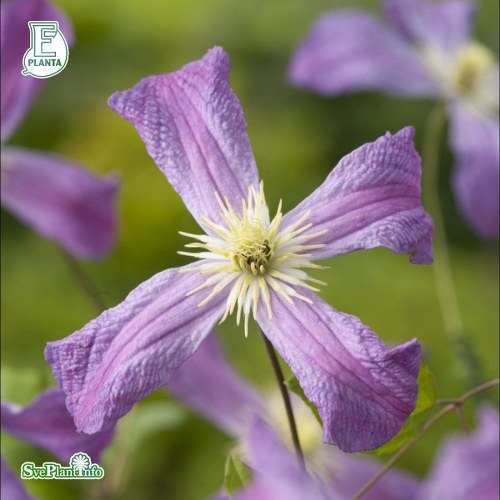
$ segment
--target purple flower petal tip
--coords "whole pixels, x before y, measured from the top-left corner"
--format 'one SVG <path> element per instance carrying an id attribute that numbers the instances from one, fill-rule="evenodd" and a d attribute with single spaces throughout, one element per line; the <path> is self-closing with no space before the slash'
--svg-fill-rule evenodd
<path id="1" fill-rule="evenodd" d="M 420 183 L 421 177 L 421 160 L 413 144 L 414 127 L 407 127 L 393 135 L 389 133 L 373 142 L 364 145 L 341 159 L 322 185 L 283 218 L 283 226 L 291 225 L 307 211 L 311 212 L 308 219 L 313 225 L 314 232 L 326 229 L 326 233 L 313 241 L 325 246 L 313 252 L 316 259 L 327 258 L 356 250 L 383 246 L 397 253 L 410 254 L 410 261 L 415 264 L 429 264 L 433 262 L 432 241 L 434 229 L 432 220 L 422 207 Z"/>
<path id="2" fill-rule="evenodd" d="M 118 180 L 114 175 L 104 178 L 100 178 L 87 171 L 83 167 L 57 156 L 39 152 L 14 148 L 3 148 L 2 153 L 2 183 L 1 188 L 2 204 L 23 221 L 40 233 L 56 241 L 67 251 L 79 257 L 93 259 L 102 258 L 108 254 L 115 244 L 118 226 L 117 219 L 116 202 L 119 186 Z"/>
<path id="3" fill-rule="evenodd" d="M 311 304 L 301 301 L 290 304 L 279 296 L 272 299 L 273 320 L 269 320 L 266 314 L 258 314 L 258 322 L 266 335 L 291 367 L 307 396 L 317 407 L 323 422 L 323 437 L 325 442 L 338 445 L 343 451 L 352 452 L 377 448 L 395 436 L 415 407 L 418 390 L 417 377 L 419 369 L 421 350 L 419 343 L 413 340 L 389 350 L 378 337 L 356 317 L 336 311 L 312 293 L 308 293 Z"/>
<path id="4" fill-rule="evenodd" d="M 48 389 L 27 406 L 23 407 L 2 401 L 1 405 L 2 430 L 11 434 L 18 438 L 44 448 L 58 456 L 62 461 L 67 462 L 73 454 L 80 451 L 87 453 L 97 463 L 101 453 L 112 441 L 114 434 L 114 430 L 98 433 L 91 436 L 81 434 L 76 431 L 74 421 L 66 408 L 64 392 L 58 389 Z"/>
<path id="5" fill-rule="evenodd" d="M 223 299 L 219 297 L 203 307 L 198 307 L 200 297 L 186 294 L 204 282 L 204 277 L 196 273 L 180 273 L 178 269 L 170 269 L 156 275 L 133 290 L 121 304 L 106 311 L 81 329 L 63 340 L 48 343 L 45 352 L 45 359 L 51 364 L 54 375 L 59 385 L 66 393 L 66 404 L 74 419 L 78 430 L 89 434 L 112 428 L 118 419 L 130 410 L 133 404 L 167 383 L 174 372 L 189 356 L 193 354 L 221 316 L 224 308 Z"/>
<path id="6" fill-rule="evenodd" d="M 228 197 L 234 207 L 240 207 L 250 185 L 258 186 L 258 175 L 255 162 L 246 131 L 246 122 L 239 102 L 229 85 L 230 59 L 222 48 L 216 46 L 208 52 L 203 59 L 188 64 L 176 72 L 146 78 L 131 89 L 113 94 L 108 101 L 111 108 L 134 125 L 143 140 L 150 155 L 181 197 L 192 214 L 199 221 L 205 215 L 216 221 L 220 220 L 220 208 L 214 196 L 215 192 Z"/>

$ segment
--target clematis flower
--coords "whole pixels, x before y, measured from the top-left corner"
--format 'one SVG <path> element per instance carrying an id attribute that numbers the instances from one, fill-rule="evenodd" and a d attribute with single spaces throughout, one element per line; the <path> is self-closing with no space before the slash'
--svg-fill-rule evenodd
<path id="1" fill-rule="evenodd" d="M 116 93 L 109 100 L 111 107 L 134 124 L 156 162 L 207 234 L 191 235 L 197 241 L 187 246 L 200 249 L 197 262 L 161 272 L 136 288 L 121 304 L 105 312 L 68 338 L 47 344 L 46 357 L 61 388 L 66 392 L 68 408 L 81 432 L 92 433 L 109 428 L 137 402 L 166 383 L 185 360 L 193 354 L 218 321 L 234 314 L 247 325 L 251 315 L 293 370 L 308 397 L 318 408 L 324 423 L 324 440 L 350 451 L 377 447 L 395 435 L 415 406 L 420 349 L 416 339 L 389 350 L 358 318 L 334 310 L 317 296 L 306 271 L 318 266 L 312 261 L 363 248 L 384 246 L 398 253 L 410 253 L 413 263 L 431 263 L 432 222 L 420 204 L 420 161 L 413 145 L 411 127 L 369 143 L 343 158 L 321 186 L 294 209 L 283 217 L 280 207 L 271 221 L 247 135 L 245 122 L 239 102 L 228 84 L 229 58 L 221 48 L 214 48 L 203 58 L 174 73 L 147 78 L 130 90 Z"/>
<path id="2" fill-rule="evenodd" d="M 52 239 L 67 251 L 79 257 L 88 258 L 102 258 L 111 250 L 116 238 L 117 218 L 114 207 L 119 183 L 114 177 L 99 178 L 75 163 L 51 154 L 18 148 L 1 146 L 2 172 L 1 194 L 2 206 L 42 235 Z M 21 74 L 23 54 L 29 48 L 30 38 L 27 21 L 40 20 L 57 20 L 70 46 L 73 38 L 72 28 L 66 17 L 46 0 L 14 0 L 1 2 L 1 119 L 2 143 L 8 138 L 19 124 L 45 81 Z"/>
<path id="3" fill-rule="evenodd" d="M 43 448 L 54 454 L 66 464 L 73 454 L 80 451 L 88 454 L 94 462 L 98 462 L 101 453 L 110 443 L 113 438 L 114 431 L 103 432 L 90 436 L 78 433 L 75 428 L 74 423 L 65 406 L 65 395 L 60 389 L 47 389 L 28 405 L 23 407 L 1 400 L 1 423 L 2 431 L 9 433 L 17 438 Z M 2 498 L 6 500 L 23 500 L 32 498 L 25 490 L 17 475 L 11 471 L 2 458 L 1 462 L 2 470 L 1 490 Z"/>
<path id="4" fill-rule="evenodd" d="M 259 392 L 240 376 L 227 360 L 215 334 L 206 338 L 197 351 L 177 371 L 169 382 L 167 390 L 230 436 L 237 440 L 237 448 L 242 455 L 243 461 L 251 466 L 254 478 L 247 491 L 241 493 L 241 498 L 256 499 L 311 499 L 322 498 L 349 499 L 377 473 L 382 464 L 371 457 L 343 453 L 334 447 L 322 443 L 321 427 L 311 411 L 294 393 L 290 395 L 307 471 L 299 466 L 294 452 L 287 420 L 282 400 L 277 393 Z M 410 474 L 392 469 L 366 494 L 366 500 L 400 500 L 413 498 L 418 486 L 418 480 Z M 227 498 L 227 494 L 221 493 L 216 498 Z"/>
<path id="5" fill-rule="evenodd" d="M 337 448 L 322 444 L 320 427 L 309 408 L 295 395 L 291 394 L 295 417 L 306 462 L 306 471 L 298 465 L 290 438 L 283 404 L 271 394 L 261 394 L 238 374 L 228 361 L 214 335 L 206 339 L 195 354 L 188 359 L 170 380 L 167 390 L 229 435 L 237 440 L 243 461 L 252 467 L 253 479 L 248 488 L 235 497 L 249 500 L 306 498 L 312 500 L 325 498 L 350 499 L 382 468 L 382 463 L 370 456 L 341 453 Z M 483 500 L 494 500 L 498 498 L 499 484 L 499 417 L 496 409 L 486 406 L 480 409 L 477 429 L 469 435 L 462 434 L 449 437 L 439 449 L 427 477 L 421 480 L 411 474 L 392 469 L 381 478 L 362 497 L 367 500 L 457 500 L 475 498 Z M 228 495 L 221 493 L 216 498 L 225 499 Z"/>
<path id="6" fill-rule="evenodd" d="M 458 204 L 464 216 L 477 233 L 485 238 L 497 238 L 499 227 L 499 131 L 498 106 L 498 66 L 491 51 L 471 38 L 474 9 L 473 0 L 446 0 L 438 2 L 428 2 L 424 0 L 385 0 L 386 21 L 378 20 L 362 10 L 349 10 L 329 13 L 320 18 L 294 54 L 289 71 L 291 81 L 296 85 L 308 88 L 325 95 L 336 95 L 366 90 L 376 90 L 401 96 L 438 98 L 446 103 L 450 122 L 450 146 L 457 158 L 452 182 Z"/>

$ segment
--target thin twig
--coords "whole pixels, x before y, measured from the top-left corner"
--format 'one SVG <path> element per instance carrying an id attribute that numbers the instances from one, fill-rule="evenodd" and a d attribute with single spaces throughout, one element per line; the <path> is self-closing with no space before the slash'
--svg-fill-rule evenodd
<path id="1" fill-rule="evenodd" d="M 499 385 L 500 379 L 495 379 L 478 386 L 463 394 L 460 398 L 453 400 L 427 421 L 423 427 L 419 435 L 411 439 L 404 444 L 386 463 L 356 494 L 352 500 L 358 500 L 403 456 L 409 448 L 410 448 L 431 428 L 447 414 L 455 410 L 457 406 L 462 406 L 467 400 L 476 395 L 489 389 Z"/>
<path id="2" fill-rule="evenodd" d="M 261 330 L 261 334 L 274 371 L 283 400 L 288 420 L 295 451 L 301 467 L 305 467 L 304 459 L 297 430 L 295 419 L 288 391 L 287 386 L 286 388 L 284 377 L 275 351 L 273 346 Z"/>
<path id="3" fill-rule="evenodd" d="M 76 282 L 90 300 L 99 313 L 103 312 L 106 308 L 106 305 L 102 299 L 100 294 L 78 261 L 70 254 L 64 250 L 61 249 L 61 253 L 67 264 L 71 274 Z"/>

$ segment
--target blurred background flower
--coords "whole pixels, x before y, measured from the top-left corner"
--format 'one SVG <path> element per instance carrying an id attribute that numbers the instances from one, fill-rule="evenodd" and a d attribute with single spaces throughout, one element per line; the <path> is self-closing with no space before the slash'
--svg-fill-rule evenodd
<path id="1" fill-rule="evenodd" d="M 351 0 L 288 1 L 266 0 L 245 3 L 222 0 L 153 0 L 143 3 L 114 0 L 56 1 L 72 20 L 76 38 L 66 70 L 50 80 L 9 142 L 13 145 L 48 150 L 103 172 L 120 171 L 123 189 L 121 201 L 122 234 L 115 252 L 105 262 L 84 264 L 108 307 L 120 302 L 130 290 L 159 270 L 185 264 L 190 260 L 175 253 L 185 242 L 177 230 L 196 232 L 197 225 L 147 154 L 135 130 L 108 108 L 106 101 L 115 90 L 131 87 L 141 78 L 177 69 L 188 61 L 198 59 L 213 45 L 222 45 L 232 57 L 231 84 L 245 111 L 251 144 L 262 177 L 266 179 L 266 195 L 269 206 L 276 206 L 283 192 L 286 212 L 320 184 L 341 157 L 363 143 L 373 141 L 387 130 L 394 132 L 407 125 L 415 125 L 417 149 L 421 152 L 422 134 L 433 100 L 401 100 L 373 92 L 328 99 L 292 87 L 287 81 L 287 69 L 293 51 L 322 12 L 353 6 Z M 103 485 L 82 485 L 77 481 L 35 481 L 27 486 L 33 494 L 50 499 L 73 498 L 96 486 L 125 499 L 145 498 L 198 499 L 211 494 L 221 486 L 229 438 L 160 391 L 141 403 L 119 424 L 118 437 L 100 461 L 109 476 Z M 95 309 L 68 274 L 56 248 L 3 211 L 2 258 L 2 396 L 25 405 L 43 389 L 55 383 L 42 355 L 46 342 L 62 338 L 95 317 Z M 439 397 L 455 397 L 467 388 L 447 338 L 443 335 L 431 268 L 408 266 L 407 256 L 396 256 L 384 248 L 337 257 L 321 279 L 329 283 L 320 296 L 343 311 L 359 316 L 386 342 L 395 344 L 416 336 L 424 347 L 424 358 L 438 380 Z M 440 157 L 440 188 L 453 265 L 468 338 L 478 354 L 482 381 L 498 374 L 498 243 L 480 241 L 459 214 L 448 184 L 454 160 L 447 150 Z M 230 320 L 220 327 L 220 337 L 231 359 L 246 377 L 261 387 L 275 383 L 258 331 L 251 329 L 245 342 Z M 441 441 L 459 423 L 451 416 L 437 426 L 400 463 L 400 467 L 423 477 Z M 498 54 L 498 1 L 483 0 L 477 13 L 476 38 Z M 49 459 L 46 454 L 6 435 L 2 441 L 2 451 L 13 469 L 29 458 L 37 462 Z M 383 15 L 372 0 L 361 0 L 355 4 L 379 17 Z M 469 419 L 473 414 L 474 401 L 465 408 Z M 125 462 L 125 477 L 115 471 Z M 496 399 L 495 390 L 485 397 Z"/>

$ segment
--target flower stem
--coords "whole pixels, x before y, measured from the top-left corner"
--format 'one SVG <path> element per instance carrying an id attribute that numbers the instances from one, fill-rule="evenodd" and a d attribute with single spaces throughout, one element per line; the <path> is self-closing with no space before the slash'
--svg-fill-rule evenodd
<path id="1" fill-rule="evenodd" d="M 284 377 L 274 348 L 261 329 L 261 334 L 274 371 L 283 400 L 287 416 L 294 448 L 301 467 L 305 467 L 304 459 L 297 430 L 295 419 L 288 391 L 287 386 L 286 388 Z"/>
<path id="2" fill-rule="evenodd" d="M 443 104 L 438 104 L 432 111 L 429 117 L 425 131 L 422 156 L 423 164 L 423 193 L 427 207 L 433 218 L 435 228 L 434 241 L 434 248 L 435 258 L 433 267 L 436 289 L 445 331 L 452 342 L 458 356 L 464 361 L 470 373 L 474 374 L 478 367 L 478 363 L 466 339 L 455 285 L 452 272 L 443 214 L 439 193 L 439 166 L 440 146 L 445 120 L 445 112 Z M 476 383 L 475 379 L 472 383 Z"/>
<path id="3" fill-rule="evenodd" d="M 410 448 L 430 429 L 446 415 L 451 412 L 456 410 L 457 407 L 461 407 L 467 400 L 483 392 L 500 384 L 500 379 L 495 379 L 478 386 L 463 394 L 459 399 L 453 400 L 427 421 L 419 434 L 408 441 L 393 455 L 372 479 L 365 484 L 356 494 L 352 500 L 358 500 L 406 453 L 406 451 Z"/>
<path id="4" fill-rule="evenodd" d="M 106 309 L 106 305 L 102 299 L 100 294 L 83 268 L 79 262 L 70 254 L 64 250 L 61 249 L 61 253 L 69 269 L 69 270 L 75 281 L 91 301 L 99 314 Z"/>

